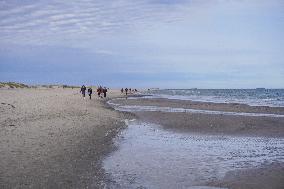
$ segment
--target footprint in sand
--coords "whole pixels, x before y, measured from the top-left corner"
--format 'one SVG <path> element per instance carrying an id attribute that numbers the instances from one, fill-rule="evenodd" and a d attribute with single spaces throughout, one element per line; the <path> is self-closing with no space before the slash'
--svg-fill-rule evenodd
<path id="1" fill-rule="evenodd" d="M 15 106 L 11 104 L 7 103 L 0 103 L 3 105 L 7 105 L 13 107 L 11 108 L 15 108 Z"/>

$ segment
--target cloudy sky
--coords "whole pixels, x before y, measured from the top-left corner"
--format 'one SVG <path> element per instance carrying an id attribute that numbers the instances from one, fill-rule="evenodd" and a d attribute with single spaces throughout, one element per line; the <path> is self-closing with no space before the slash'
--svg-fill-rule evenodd
<path id="1" fill-rule="evenodd" d="M 16 81 L 31 84 L 45 84 L 49 83 L 106 85 L 112 87 L 138 87 L 185 88 L 254 88 L 258 87 L 275 88 L 284 88 L 284 0 L 278 0 L 113 0 L 0 0 L 0 81 Z"/>

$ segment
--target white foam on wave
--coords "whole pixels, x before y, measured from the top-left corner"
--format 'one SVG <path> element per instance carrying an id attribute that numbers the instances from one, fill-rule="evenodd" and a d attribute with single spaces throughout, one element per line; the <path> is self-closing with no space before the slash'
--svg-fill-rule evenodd
<path id="1" fill-rule="evenodd" d="M 178 95 L 156 94 L 152 94 L 152 96 L 146 96 L 143 98 L 163 98 L 173 100 L 188 100 L 198 102 L 202 102 L 221 103 L 235 103 L 244 104 L 252 106 L 260 106 L 279 107 L 284 107 L 284 102 L 282 101 L 278 101 L 273 98 L 260 99 L 252 98 L 243 98 L 227 97 L 209 96 L 189 95 Z"/>

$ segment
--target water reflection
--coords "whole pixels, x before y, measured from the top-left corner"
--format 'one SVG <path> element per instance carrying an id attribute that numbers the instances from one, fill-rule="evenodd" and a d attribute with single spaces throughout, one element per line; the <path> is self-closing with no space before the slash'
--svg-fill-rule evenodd
<path id="1" fill-rule="evenodd" d="M 284 139 L 274 138 L 252 137 L 235 137 L 199 135 L 176 133 L 164 130 L 159 125 L 148 124 L 135 121 L 129 121 L 129 126 L 116 141 L 119 149 L 104 160 L 104 168 L 110 175 L 114 181 L 109 188 L 186 188 L 195 187 L 206 184 L 209 181 L 222 178 L 227 171 L 243 168 L 248 168 L 257 166 L 263 163 L 268 163 L 277 161 L 284 162 Z"/>

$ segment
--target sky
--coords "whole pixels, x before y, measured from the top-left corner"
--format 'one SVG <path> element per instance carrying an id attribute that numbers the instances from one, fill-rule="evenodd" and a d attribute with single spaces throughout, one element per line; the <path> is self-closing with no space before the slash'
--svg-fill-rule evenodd
<path id="1" fill-rule="evenodd" d="M 135 0 L 0 0 L 0 81 L 13 81 L 31 84 L 43 84 L 102 85 L 110 87 L 150 88 L 152 87 L 167 88 L 284 88 L 284 0 Z"/>

